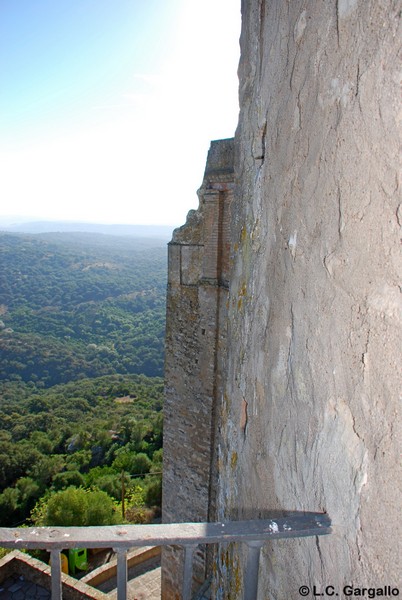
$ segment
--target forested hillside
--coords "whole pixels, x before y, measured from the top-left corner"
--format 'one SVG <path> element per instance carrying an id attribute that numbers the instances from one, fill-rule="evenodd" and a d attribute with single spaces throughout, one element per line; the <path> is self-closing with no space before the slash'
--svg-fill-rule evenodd
<path id="1" fill-rule="evenodd" d="M 39 524 L 105 524 L 127 519 L 136 522 L 146 519 L 148 507 L 160 506 L 161 499 L 163 355 L 165 315 L 166 271 L 166 242 L 95 234 L 48 234 L 32 235 L 0 233 L 0 525 L 16 525 L 30 519 Z M 92 507 L 86 516 L 84 505 Z"/>
<path id="2" fill-rule="evenodd" d="M 60 234 L 22 235 L 2 233 L 0 237 L 0 347 L 1 356 L 0 378 L 28 381 L 48 386 L 84 377 L 95 377 L 107 374 L 119 373 L 161 376 L 163 369 L 163 353 L 166 275 L 166 243 L 151 240 L 91 234 Z"/>

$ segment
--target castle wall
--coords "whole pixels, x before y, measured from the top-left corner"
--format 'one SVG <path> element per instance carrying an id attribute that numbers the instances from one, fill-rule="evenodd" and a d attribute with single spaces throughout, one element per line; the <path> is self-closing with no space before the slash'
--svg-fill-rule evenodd
<path id="1" fill-rule="evenodd" d="M 190 211 L 185 225 L 175 231 L 169 246 L 165 380 L 163 494 L 163 522 L 196 522 L 212 520 L 215 507 L 216 475 L 215 458 L 216 402 L 222 391 L 221 358 L 224 354 L 226 337 L 227 296 L 228 292 L 230 229 L 230 209 L 233 193 L 233 140 L 219 140 L 211 144 L 202 185 L 198 193 L 200 201 L 198 211 Z M 165 600 L 180 597 L 183 555 L 177 548 L 163 549 L 162 558 L 162 595 Z M 205 577 L 205 556 L 201 550 L 197 553 L 194 573 L 195 585 L 200 585 Z"/>
<path id="2" fill-rule="evenodd" d="M 400 159 L 401 141 L 400 71 L 401 1 L 384 0 L 294 0 L 243 0 L 240 69 L 240 121 L 236 136 L 236 192 L 232 220 L 233 264 L 230 287 L 225 393 L 220 410 L 218 517 L 224 519 L 263 517 L 269 509 L 328 511 L 334 525 L 334 533 L 324 538 L 285 541 L 266 546 L 260 564 L 259 600 L 297 599 L 300 585 L 316 586 L 319 592 L 330 584 L 341 597 L 343 585 L 373 587 L 401 585 L 401 436 L 400 405 L 401 375 L 401 230 L 402 220 Z M 213 598 L 239 598 L 243 556 L 238 548 L 232 548 L 229 562 L 223 548 Z"/>

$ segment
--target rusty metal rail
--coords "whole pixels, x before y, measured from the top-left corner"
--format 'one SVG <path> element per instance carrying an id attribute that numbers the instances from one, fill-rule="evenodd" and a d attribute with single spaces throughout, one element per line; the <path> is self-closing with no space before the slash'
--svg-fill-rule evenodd
<path id="1" fill-rule="evenodd" d="M 233 521 L 222 523 L 185 523 L 142 525 L 126 525 L 95 527 L 60 527 L 0 528 L 0 547 L 28 549 L 45 549 L 51 553 L 51 579 L 52 600 L 62 599 L 62 587 L 60 551 L 71 548 L 90 548 L 111 547 L 117 554 L 117 600 L 127 600 L 127 553 L 130 548 L 138 546 L 151 546 L 178 545 L 184 547 L 185 553 L 182 596 L 183 600 L 191 600 L 192 558 L 195 550 L 199 544 L 239 542 L 246 543 L 249 549 L 247 565 L 244 581 L 244 600 L 255 600 L 257 596 L 260 550 L 265 543 L 272 540 L 322 535 L 331 533 L 331 521 L 327 514 L 299 512 L 272 512 L 272 518 L 261 520 Z"/>

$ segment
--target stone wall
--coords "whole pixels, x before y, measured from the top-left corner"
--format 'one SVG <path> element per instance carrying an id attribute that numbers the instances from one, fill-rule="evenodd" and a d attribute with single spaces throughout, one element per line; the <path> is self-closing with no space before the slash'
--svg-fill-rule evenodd
<path id="1" fill-rule="evenodd" d="M 0 597 L 5 598 L 10 597 L 11 593 L 10 591 L 2 587 L 7 579 L 11 577 L 16 577 L 18 581 L 14 588 L 13 598 L 29 598 L 44 597 L 47 590 L 49 593 L 46 597 L 50 597 L 51 589 L 51 567 L 45 563 L 32 557 L 29 554 L 14 550 L 3 557 L 0 561 Z M 61 574 L 62 584 L 62 594 L 64 600 L 106 600 L 109 596 L 78 580 L 64 573 Z M 37 590 L 35 586 L 40 586 Z"/>
<path id="2" fill-rule="evenodd" d="M 216 483 L 215 451 L 216 403 L 222 391 L 222 375 L 221 362 L 225 347 L 230 241 L 230 207 L 233 194 L 233 139 L 212 142 L 202 185 L 199 191 L 199 209 L 189 213 L 186 224 L 175 231 L 169 246 L 165 380 L 163 494 L 163 522 L 209 521 L 214 519 Z M 162 550 L 162 595 L 164 599 L 178 598 L 181 587 L 182 557 L 180 552 L 172 548 Z M 205 576 L 205 555 L 200 551 L 196 556 L 195 584 L 200 584 Z"/>
<path id="3" fill-rule="evenodd" d="M 384 0 L 243 0 L 240 69 L 240 119 L 236 137 L 236 188 L 232 226 L 234 264 L 230 280 L 226 389 L 220 411 L 218 516 L 222 519 L 255 518 L 272 509 L 327 511 L 334 522 L 334 533 L 324 538 L 286 541 L 266 546 L 261 557 L 259 600 L 297 600 L 302 583 L 321 591 L 330 584 L 341 597 L 343 586 L 401 586 L 401 428 L 400 413 L 401 371 L 401 171 L 401 1 Z M 244 557 L 237 547 L 221 553 L 213 598 L 240 598 Z"/>

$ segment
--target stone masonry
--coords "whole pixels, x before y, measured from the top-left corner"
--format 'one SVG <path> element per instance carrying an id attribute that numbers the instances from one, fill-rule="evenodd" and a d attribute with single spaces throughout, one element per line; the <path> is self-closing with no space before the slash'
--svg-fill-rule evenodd
<path id="1" fill-rule="evenodd" d="M 168 249 L 168 281 L 165 379 L 166 383 L 164 415 L 163 522 L 209 521 L 215 519 L 216 465 L 216 405 L 222 389 L 222 358 L 225 346 L 230 244 L 230 210 L 233 194 L 233 139 L 211 142 L 202 186 L 198 192 L 200 208 L 189 212 L 186 224 L 175 231 Z M 167 600 L 180 597 L 182 554 L 174 549 L 166 549 L 162 555 L 162 597 Z M 201 550 L 196 557 L 194 586 L 200 585 L 205 577 L 205 556 Z"/>
<path id="2" fill-rule="evenodd" d="M 402 595 L 401 463 L 402 267 L 401 240 L 402 217 L 401 0 L 242 0 L 241 58 L 239 68 L 240 117 L 234 144 L 234 171 L 217 160 L 227 179 L 214 178 L 213 159 L 232 142 L 220 142 L 211 147 L 198 211 L 190 213 L 186 226 L 175 233 L 169 252 L 164 499 L 165 520 L 227 520 L 263 518 L 273 509 L 327 511 L 334 525 L 331 536 L 283 541 L 266 545 L 261 554 L 258 600 L 297 600 L 302 585 L 322 595 L 370 597 L 367 589 L 381 590 L 375 596 Z M 212 599 L 241 600 L 245 559 L 241 546 L 219 547 L 212 566 Z M 165 564 L 165 598 L 181 598 L 177 584 L 179 565 L 175 553 Z M 231 202 L 233 176 L 236 182 Z"/>
<path id="3" fill-rule="evenodd" d="M 218 512 L 220 519 L 259 518 L 271 509 L 327 511 L 335 525 L 333 534 L 324 538 L 287 541 L 265 546 L 260 563 L 259 600 L 298 600 L 301 584 L 322 594 L 326 587 L 344 599 L 344 587 L 367 588 L 402 588 L 401 467 L 402 312 L 401 195 L 401 143 L 402 139 L 401 78 L 402 2 L 398 0 L 243 0 L 240 68 L 240 118 L 235 140 L 235 196 L 232 213 L 233 267 L 231 271 L 225 392 L 219 415 L 219 475 Z M 212 598 L 240 599 L 244 557 L 240 549 L 222 549 Z"/>

